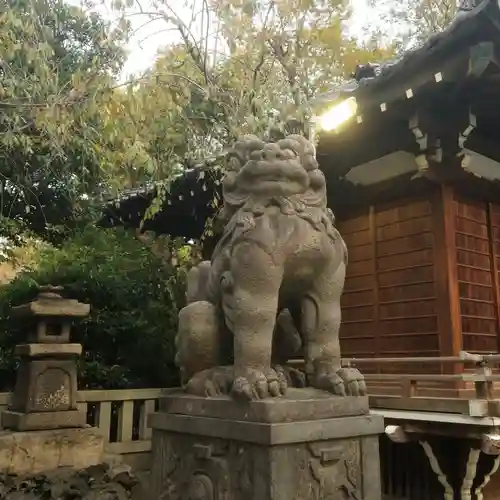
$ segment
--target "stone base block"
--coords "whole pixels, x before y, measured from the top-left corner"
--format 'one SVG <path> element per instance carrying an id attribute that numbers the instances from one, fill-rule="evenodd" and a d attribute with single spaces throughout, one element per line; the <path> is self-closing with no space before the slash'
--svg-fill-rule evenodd
<path id="1" fill-rule="evenodd" d="M 183 500 L 187 498 L 206 500 L 381 500 L 378 436 L 384 429 L 382 417 L 369 414 L 366 398 L 342 398 L 309 389 L 289 390 L 286 397 L 242 404 L 223 397 L 206 399 L 182 394 L 171 394 L 162 399 L 160 411 L 149 418 L 153 430 L 152 457 L 151 500 Z"/>
<path id="2" fill-rule="evenodd" d="M 104 451 L 104 438 L 97 428 L 86 428 L 84 429 L 64 429 L 48 431 L 15 432 L 7 431 L 0 431 L 0 473 L 21 475 L 36 474 L 62 467 L 71 467 L 77 469 L 81 469 L 102 463 Z"/>
<path id="3" fill-rule="evenodd" d="M 55 412 L 22 413 L 8 410 L 4 412 L 1 417 L 3 429 L 22 431 L 59 429 L 84 428 L 86 425 L 86 413 L 78 410 L 71 410 Z"/>

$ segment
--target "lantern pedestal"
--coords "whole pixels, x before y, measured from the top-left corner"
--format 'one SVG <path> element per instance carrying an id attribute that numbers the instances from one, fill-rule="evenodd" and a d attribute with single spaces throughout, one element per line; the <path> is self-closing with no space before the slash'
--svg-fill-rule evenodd
<path id="1" fill-rule="evenodd" d="M 78 410 L 69 410 L 64 412 L 58 413 L 41 412 L 35 413 L 23 413 L 6 410 L 2 416 L 2 426 L 6 429 L 21 431 L 51 429 L 82 428 L 86 426 L 86 414 Z"/>
<path id="2" fill-rule="evenodd" d="M 90 306 L 74 300 L 63 298 L 59 293 L 63 290 L 59 287 L 46 286 L 41 288 L 38 297 L 30 303 L 13 308 L 13 314 L 25 320 L 27 324 L 27 343 L 17 346 L 15 352 L 20 358 L 20 365 L 12 398 L 8 410 L 2 414 L 2 426 L 6 429 L 19 431 L 85 427 L 86 422 L 86 414 L 78 410 L 77 401 L 77 360 L 82 352 L 82 345 L 70 343 L 71 324 L 74 320 L 86 317 L 90 311 Z"/>
<path id="3" fill-rule="evenodd" d="M 76 361 L 81 354 L 83 347 L 79 344 L 24 344 L 16 347 L 16 352 L 21 358 L 16 384 L 9 410 L 5 411 L 2 416 L 2 427 L 19 431 L 64 428 L 84 427 L 86 423 L 86 413 L 78 410 L 77 401 L 77 384 Z"/>
<path id="4" fill-rule="evenodd" d="M 84 429 L 63 429 L 40 431 L 17 432 L 9 431 L 0 431 L 0 474 L 25 475 L 34 474 L 66 467 L 81 469 L 102 463 L 104 454 L 104 438 L 98 429 L 89 427 Z"/>

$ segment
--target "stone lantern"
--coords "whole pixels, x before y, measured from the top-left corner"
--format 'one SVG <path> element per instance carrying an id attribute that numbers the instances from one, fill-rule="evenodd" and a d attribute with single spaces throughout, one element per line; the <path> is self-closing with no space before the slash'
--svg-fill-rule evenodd
<path id="1" fill-rule="evenodd" d="M 86 427 L 86 414 L 77 408 L 77 360 L 82 352 L 82 345 L 70 343 L 70 334 L 72 322 L 89 314 L 91 306 L 74 300 L 66 299 L 61 296 L 62 287 L 42 286 L 38 297 L 30 303 L 13 308 L 13 314 L 27 322 L 27 343 L 16 346 L 15 352 L 21 359 L 14 392 L 9 409 L 2 414 L 2 424 L 4 428 L 18 431 L 41 430 Z"/>

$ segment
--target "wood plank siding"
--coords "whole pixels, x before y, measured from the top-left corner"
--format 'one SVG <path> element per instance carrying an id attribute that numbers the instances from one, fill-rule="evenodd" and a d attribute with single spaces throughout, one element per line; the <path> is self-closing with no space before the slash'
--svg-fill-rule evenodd
<path id="1" fill-rule="evenodd" d="M 424 197 L 400 200 L 389 203 L 369 206 L 337 223 L 349 251 L 349 261 L 342 303 L 343 319 L 340 334 L 343 357 L 456 356 L 462 350 L 477 353 L 498 353 L 500 325 L 500 274 L 500 205 L 465 199 L 448 186 L 436 186 L 435 190 Z M 395 371 L 409 373 L 409 366 L 399 365 L 376 369 L 388 373 Z M 430 369 L 439 372 L 458 368 L 421 366 L 426 373 Z M 375 372 L 375 367 L 367 366 L 365 372 Z M 418 367 L 412 366 L 410 371 L 417 373 Z"/>

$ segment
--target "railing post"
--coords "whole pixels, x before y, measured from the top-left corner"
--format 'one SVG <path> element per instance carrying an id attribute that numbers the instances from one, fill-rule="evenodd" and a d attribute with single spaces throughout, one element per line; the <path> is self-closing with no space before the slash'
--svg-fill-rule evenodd
<path id="1" fill-rule="evenodd" d="M 133 417 L 134 401 L 123 401 L 123 402 L 119 409 L 118 434 L 117 438 L 118 442 L 127 442 L 132 441 L 133 427 Z"/>
<path id="2" fill-rule="evenodd" d="M 140 419 L 139 438 L 141 440 L 150 440 L 152 436 L 152 429 L 148 425 L 147 421 L 148 415 L 154 413 L 155 409 L 155 400 L 146 400 L 141 407 Z"/>
<path id="3" fill-rule="evenodd" d="M 484 377 L 484 380 L 475 381 L 475 394 L 477 399 L 484 399 L 488 400 L 493 399 L 493 382 L 490 380 L 486 380 L 486 378 L 492 376 L 492 371 L 491 369 L 484 360 L 477 363 L 475 373 Z"/>
<path id="4" fill-rule="evenodd" d="M 96 425 L 100 430 L 104 437 L 106 444 L 110 439 L 111 417 L 112 408 L 111 407 L 111 402 L 107 401 L 101 401 L 98 406 L 96 418 Z"/>
<path id="5" fill-rule="evenodd" d="M 406 379 L 402 381 L 403 395 L 405 397 L 411 398 L 417 396 L 418 391 L 417 382 L 418 381 L 410 379 Z"/>

